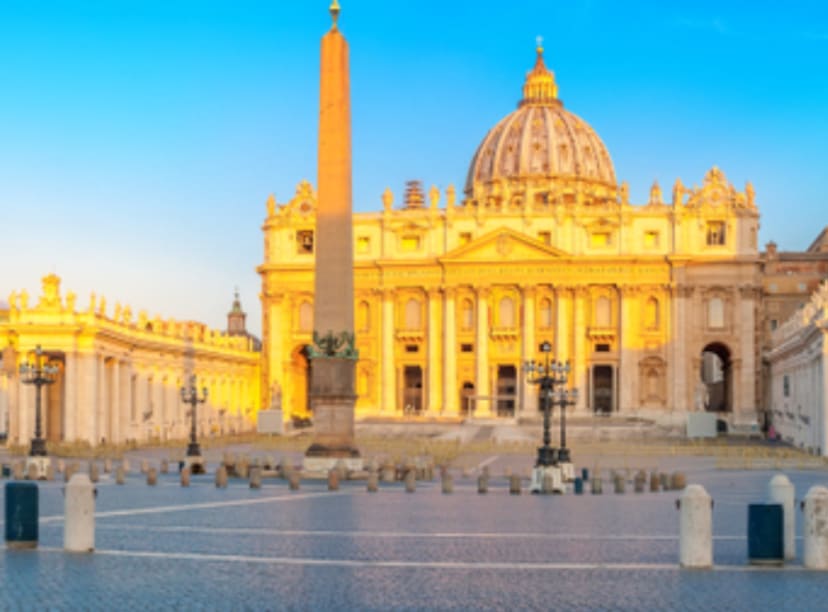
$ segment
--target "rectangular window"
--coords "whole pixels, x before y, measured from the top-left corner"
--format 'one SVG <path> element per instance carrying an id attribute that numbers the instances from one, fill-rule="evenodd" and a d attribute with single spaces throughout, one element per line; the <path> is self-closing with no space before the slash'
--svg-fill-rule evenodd
<path id="1" fill-rule="evenodd" d="M 296 232 L 297 254 L 312 254 L 314 241 L 313 230 L 299 230 Z"/>
<path id="2" fill-rule="evenodd" d="M 472 353 L 473 351 L 473 345 L 471 344 L 463 343 L 465 344 L 461 344 L 461 352 L 464 353 Z"/>
<path id="3" fill-rule="evenodd" d="M 542 231 L 538 233 L 538 240 L 542 242 L 547 245 L 551 245 L 551 233 L 547 231 Z"/>
<path id="4" fill-rule="evenodd" d="M 408 353 L 418 353 L 419 351 L 419 346 L 417 345 L 406 345 L 404 350 Z"/>
<path id="5" fill-rule="evenodd" d="M 778 320 L 776 319 L 772 319 L 770 322 L 770 327 L 772 331 L 777 329 L 778 325 Z"/>
<path id="6" fill-rule="evenodd" d="M 607 232 L 596 232 L 591 234 L 591 247 L 596 248 L 607 247 L 611 245 L 611 234 Z"/>
<path id="7" fill-rule="evenodd" d="M 420 237 L 416 235 L 404 235 L 401 240 L 401 247 L 402 251 L 407 252 L 412 252 L 420 250 Z"/>
<path id="8" fill-rule="evenodd" d="M 721 221 L 713 221 L 707 223 L 707 228 L 706 241 L 708 246 L 722 246 L 726 244 L 726 233 L 725 223 Z"/>
<path id="9" fill-rule="evenodd" d="M 610 352 L 610 345 L 608 344 L 600 343 L 595 345 L 595 352 Z"/>
<path id="10" fill-rule="evenodd" d="M 790 383 L 788 375 L 784 375 L 783 378 L 783 396 L 787 398 L 788 397 L 790 397 Z"/>
<path id="11" fill-rule="evenodd" d="M 365 254 L 369 253 L 370 249 L 370 238 L 365 236 L 361 236 L 357 238 L 356 247 L 356 252 L 360 254 Z"/>
<path id="12" fill-rule="evenodd" d="M 659 245 L 659 232 L 655 231 L 646 231 L 644 235 L 644 246 L 647 248 L 657 248 Z"/>

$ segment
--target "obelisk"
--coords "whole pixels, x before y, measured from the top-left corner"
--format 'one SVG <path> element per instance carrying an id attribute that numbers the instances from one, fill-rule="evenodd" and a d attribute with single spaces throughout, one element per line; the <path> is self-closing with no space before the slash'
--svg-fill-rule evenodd
<path id="1" fill-rule="evenodd" d="M 354 324 L 351 158 L 351 133 L 348 44 L 336 25 L 340 9 L 338 2 L 334 0 L 330 8 L 334 23 L 321 41 L 320 106 L 318 164 L 318 193 L 315 248 L 315 283 L 313 344 L 307 349 L 310 360 L 310 384 L 309 395 L 314 427 L 314 441 L 306 452 L 304 467 L 310 471 L 328 470 L 341 459 L 352 469 L 362 469 L 361 461 L 354 443 L 355 370 L 358 353 L 355 347 Z"/>

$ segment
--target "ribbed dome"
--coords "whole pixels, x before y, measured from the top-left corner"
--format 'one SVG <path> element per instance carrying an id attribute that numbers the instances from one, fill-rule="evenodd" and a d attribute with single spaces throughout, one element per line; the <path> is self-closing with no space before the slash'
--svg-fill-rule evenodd
<path id="1" fill-rule="evenodd" d="M 546 68 L 543 61 L 543 49 L 538 46 L 536 65 L 527 75 L 518 109 L 501 120 L 485 137 L 472 160 L 465 187 L 466 196 L 480 200 L 491 194 L 497 182 L 515 191 L 515 180 L 530 180 L 540 188 L 552 187 L 599 185 L 602 191 L 617 189 L 612 162 L 605 146 L 592 128 L 580 118 L 564 109 L 559 99 L 553 73 Z"/>

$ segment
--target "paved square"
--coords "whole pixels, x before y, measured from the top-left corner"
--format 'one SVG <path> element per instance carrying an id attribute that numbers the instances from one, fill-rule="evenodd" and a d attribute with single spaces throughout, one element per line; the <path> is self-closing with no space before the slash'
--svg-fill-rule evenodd
<path id="1" fill-rule="evenodd" d="M 377 494 L 366 493 L 363 482 L 346 482 L 338 492 L 328 492 L 324 482 L 304 482 L 301 491 L 289 491 L 284 480 L 266 480 L 262 490 L 250 490 L 245 481 L 231 479 L 228 489 L 215 489 L 211 475 L 194 477 L 191 488 L 180 488 L 176 474 L 162 475 L 157 487 L 147 487 L 141 474 L 131 474 L 123 487 L 106 476 L 98 485 L 95 553 L 86 555 L 63 552 L 63 483 L 40 483 L 40 546 L 35 552 L 4 551 L 0 558 L 4 582 L 0 605 L 4 609 L 52 608 L 57 609 L 341 609 L 379 610 L 452 609 L 699 609 L 722 610 L 767 608 L 812 609 L 828 597 L 828 575 L 802 569 L 800 539 L 797 561 L 780 569 L 763 569 L 746 564 L 747 503 L 762 500 L 773 471 L 716 471 L 710 458 L 674 458 L 685 467 L 688 482 L 703 484 L 714 498 L 714 571 L 686 571 L 678 568 L 678 514 L 674 504 L 679 492 L 614 495 L 606 485 L 604 495 L 509 496 L 506 478 L 493 478 L 489 494 L 479 496 L 473 478 L 458 478 L 454 495 L 442 495 L 438 482 L 419 483 L 416 494 L 405 493 L 401 484 L 383 484 Z M 800 500 L 811 485 L 828 481 L 824 472 L 788 471 Z M 801 512 L 796 530 L 801 535 Z"/>

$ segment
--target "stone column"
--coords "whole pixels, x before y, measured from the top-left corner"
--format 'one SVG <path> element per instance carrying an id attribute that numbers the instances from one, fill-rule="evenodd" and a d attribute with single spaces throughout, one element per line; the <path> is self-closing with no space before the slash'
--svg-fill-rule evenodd
<path id="1" fill-rule="evenodd" d="M 749 425 L 757 420 L 757 414 L 755 398 L 756 363 L 756 345 L 757 339 L 755 315 L 755 307 L 758 296 L 758 289 L 752 286 L 741 287 L 739 294 L 739 319 L 738 323 L 741 361 L 741 369 L 737 380 L 741 389 L 739 405 L 734 402 L 735 421 Z"/>
<path id="2" fill-rule="evenodd" d="M 267 331 L 266 344 L 261 377 L 261 405 L 263 409 L 269 409 L 273 402 L 272 393 L 274 383 L 278 381 L 282 389 L 284 406 L 292 406 L 292 386 L 285 383 L 283 374 L 285 370 L 284 363 L 290 362 L 289 347 L 286 341 L 286 329 L 285 320 L 289 313 L 284 307 L 284 294 L 268 294 L 265 299 L 264 309 L 267 315 Z M 294 308 L 298 308 L 298 304 L 294 304 Z M 285 409 L 285 414 L 289 413 L 289 410 Z"/>
<path id="3" fill-rule="evenodd" d="M 636 314 L 640 307 L 637 303 L 639 297 L 637 289 L 631 286 L 621 286 L 619 292 L 619 296 L 621 301 L 620 318 L 617 325 L 619 342 L 619 366 L 617 376 L 624 382 L 618 386 L 619 392 L 619 413 L 628 413 L 635 410 L 638 404 L 639 376 L 635 345 L 640 323 Z"/>
<path id="4" fill-rule="evenodd" d="M 108 410 L 110 415 L 108 432 L 106 436 L 108 442 L 117 443 L 118 439 L 118 434 L 120 426 L 121 406 L 122 397 L 121 392 L 121 372 L 120 363 L 116 358 L 113 362 L 111 376 L 109 383 L 111 386 L 109 395 L 110 399 L 110 403 Z"/>
<path id="5" fill-rule="evenodd" d="M 572 300 L 573 292 L 571 288 L 567 287 L 556 287 L 556 326 L 555 343 L 553 353 L 555 359 L 565 363 L 571 357 L 570 340 L 573 335 L 574 316 L 572 306 Z"/>
<path id="6" fill-rule="evenodd" d="M 671 335 L 672 341 L 672 385 L 668 385 L 672 390 L 671 404 L 677 412 L 685 412 L 689 410 L 688 393 L 692 386 L 688 387 L 688 382 L 695 384 L 695 379 L 688 380 L 691 365 L 689 351 L 693 349 L 688 344 L 687 332 L 688 322 L 688 303 L 693 293 L 693 287 L 679 286 L 673 290 L 673 312 L 672 323 L 673 327 Z M 696 377 L 699 373 L 694 373 Z"/>
<path id="7" fill-rule="evenodd" d="M 454 415 L 459 415 L 457 379 L 457 349 L 456 326 L 456 310 L 455 303 L 456 293 L 455 289 L 447 287 L 443 289 L 444 322 L 443 365 L 444 380 L 443 385 L 443 413 Z"/>
<path id="8" fill-rule="evenodd" d="M 77 393 L 77 357 L 74 350 L 65 352 L 64 382 L 65 380 L 63 408 L 64 438 L 67 442 L 77 439 L 78 419 L 78 413 L 79 407 Z"/>
<path id="9" fill-rule="evenodd" d="M 427 352 L 428 360 L 426 408 L 427 413 L 435 414 L 443 412 L 441 388 L 441 377 L 442 371 L 440 367 L 442 330 L 440 313 L 441 297 L 439 289 L 429 289 L 427 294 L 428 322 L 427 320 L 428 340 Z"/>
<path id="10" fill-rule="evenodd" d="M 579 287 L 574 292 L 574 311 L 572 319 L 573 353 L 570 359 L 573 368 L 572 383 L 579 391 L 578 399 L 574 408 L 574 412 L 585 412 L 588 395 L 587 382 L 588 354 L 591 349 L 587 344 L 587 328 L 588 324 L 587 313 L 587 302 L 588 292 L 585 287 Z"/>
<path id="11" fill-rule="evenodd" d="M 395 414 L 397 406 L 396 394 L 397 384 L 397 378 L 394 355 L 395 337 L 394 314 L 394 295 L 392 290 L 386 288 L 382 295 L 382 321 L 381 344 L 381 379 L 380 408 L 381 412 Z"/>
<path id="12" fill-rule="evenodd" d="M 93 428 L 94 434 L 92 441 L 93 447 L 99 444 L 106 431 L 108 403 L 107 388 L 107 381 L 105 361 L 103 355 L 96 355 L 95 360 L 95 378 L 96 398 L 94 414 L 95 414 L 95 423 Z"/>
<path id="13" fill-rule="evenodd" d="M 537 407 L 537 398 L 536 385 L 530 384 L 527 377 L 522 369 L 523 364 L 535 358 L 538 343 L 535 337 L 536 324 L 535 319 L 536 308 L 535 301 L 537 288 L 533 285 L 521 285 L 523 304 L 523 322 L 522 333 L 521 362 L 518 367 L 517 375 L 519 379 L 520 398 L 518 404 L 518 414 L 535 414 Z"/>
<path id="14" fill-rule="evenodd" d="M 476 376 L 475 389 L 478 396 L 488 396 L 492 394 L 489 375 L 488 350 L 488 333 L 489 327 L 488 300 L 489 292 L 488 288 L 481 288 L 477 290 L 476 303 L 477 307 L 476 328 L 475 364 Z M 476 401 L 475 416 L 492 416 L 493 402 L 487 399 Z"/>

